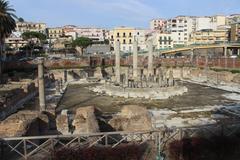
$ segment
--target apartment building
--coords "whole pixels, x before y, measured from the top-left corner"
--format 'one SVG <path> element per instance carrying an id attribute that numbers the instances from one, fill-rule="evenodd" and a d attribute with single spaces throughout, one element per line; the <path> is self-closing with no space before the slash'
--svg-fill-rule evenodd
<path id="1" fill-rule="evenodd" d="M 228 41 L 229 37 L 228 30 L 213 30 L 209 29 L 211 30 L 206 30 L 196 31 L 191 34 L 190 39 L 190 44 L 207 44 L 220 43 L 224 43 Z"/>
<path id="2" fill-rule="evenodd" d="M 236 23 L 240 23 L 240 14 L 234 14 L 227 16 L 226 22 L 227 20 L 226 24 L 228 25 L 231 25 Z"/>
<path id="3" fill-rule="evenodd" d="M 5 44 L 11 48 L 13 49 L 17 49 L 17 50 L 22 47 L 26 46 L 28 43 L 28 41 L 24 40 L 21 36 L 21 32 L 14 32 L 10 35 L 11 36 L 5 39 Z"/>
<path id="4" fill-rule="evenodd" d="M 163 31 L 165 26 L 166 20 L 162 19 L 152 19 L 150 22 L 150 29 L 153 30 Z"/>
<path id="5" fill-rule="evenodd" d="M 160 50 L 165 49 L 173 48 L 173 41 L 172 34 L 170 33 L 163 33 L 159 32 L 156 32 L 152 33 L 153 44 L 156 50 Z"/>
<path id="6" fill-rule="evenodd" d="M 171 33 L 172 33 L 172 37 L 174 45 L 187 45 L 189 40 L 189 37 L 193 29 L 193 25 L 192 27 L 193 22 L 191 18 L 187 16 L 178 16 L 178 17 L 171 19 L 168 20 L 166 24 L 166 28 L 165 31 Z"/>
<path id="7" fill-rule="evenodd" d="M 54 28 L 47 28 L 47 32 L 48 38 L 53 39 L 57 39 L 64 36 L 64 31 L 62 27 L 56 27 Z"/>
<path id="8" fill-rule="evenodd" d="M 240 42 L 240 23 L 236 23 L 231 25 L 230 36 L 230 41 L 233 42 Z"/>
<path id="9" fill-rule="evenodd" d="M 133 33 L 134 40 L 135 39 L 138 43 L 138 50 L 140 51 L 144 51 L 148 50 L 147 47 L 147 36 L 150 32 L 151 34 L 151 30 L 141 29 L 135 29 Z"/>
<path id="10" fill-rule="evenodd" d="M 46 23 L 41 23 L 25 22 L 16 22 L 16 29 L 15 27 L 16 32 L 21 32 L 21 33 L 33 31 L 31 32 L 39 32 L 45 34 L 46 32 Z"/>
<path id="11" fill-rule="evenodd" d="M 106 38 L 107 34 L 106 36 L 106 29 L 100 28 L 83 27 L 82 27 L 78 27 L 73 30 L 77 33 L 77 37 L 87 37 L 91 39 L 96 42 L 104 42 Z"/>
<path id="12" fill-rule="evenodd" d="M 110 31 L 110 43 L 113 47 L 118 40 L 120 43 L 120 50 L 123 52 L 132 52 L 133 48 L 133 44 L 135 29 L 130 27 L 116 27 L 118 28 L 114 28 L 113 31 Z"/>

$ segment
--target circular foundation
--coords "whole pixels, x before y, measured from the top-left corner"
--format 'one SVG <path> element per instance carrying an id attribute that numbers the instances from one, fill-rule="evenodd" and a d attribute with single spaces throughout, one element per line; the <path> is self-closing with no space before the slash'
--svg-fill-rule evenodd
<path id="1" fill-rule="evenodd" d="M 89 88 L 92 91 L 96 93 L 105 94 L 111 96 L 115 96 L 127 98 L 136 98 L 155 99 L 167 99 L 174 96 L 181 95 L 188 91 L 187 87 L 183 86 L 162 87 L 146 88 L 125 88 L 111 84 L 106 84 L 98 86 Z"/>

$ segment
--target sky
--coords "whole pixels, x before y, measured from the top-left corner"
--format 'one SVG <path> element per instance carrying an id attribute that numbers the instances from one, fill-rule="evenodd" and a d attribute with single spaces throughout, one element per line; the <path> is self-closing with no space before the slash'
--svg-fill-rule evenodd
<path id="1" fill-rule="evenodd" d="M 86 27 L 88 26 L 97 27 L 112 28 L 118 26 L 128 26 L 132 27 L 145 28 L 149 27 L 149 21 L 154 18 L 171 18 L 180 15 L 200 16 L 222 14 L 227 15 L 235 13 L 240 13 L 240 0 L 8 0 L 10 4 L 16 11 L 16 16 L 24 18 L 25 21 L 40 22 L 45 22 L 50 27 L 54 27 L 66 25 L 74 25 Z"/>

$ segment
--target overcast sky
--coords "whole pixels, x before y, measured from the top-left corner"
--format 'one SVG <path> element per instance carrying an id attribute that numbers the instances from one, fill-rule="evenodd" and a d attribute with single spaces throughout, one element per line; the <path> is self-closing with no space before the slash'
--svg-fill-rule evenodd
<path id="1" fill-rule="evenodd" d="M 49 27 L 58 26 L 62 26 L 68 24 L 83 26 L 104 27 L 109 28 L 119 26 L 126 26 L 146 28 L 149 26 L 149 21 L 153 18 L 170 18 L 179 15 L 205 15 L 226 14 L 240 13 L 240 0 L 9 0 L 11 4 L 16 11 L 16 16 L 23 17 L 26 21 L 45 22 Z"/>

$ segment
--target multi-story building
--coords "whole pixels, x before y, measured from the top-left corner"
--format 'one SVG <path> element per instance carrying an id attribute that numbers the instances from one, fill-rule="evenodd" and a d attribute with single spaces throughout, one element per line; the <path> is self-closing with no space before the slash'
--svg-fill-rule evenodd
<path id="1" fill-rule="evenodd" d="M 11 36 L 5 39 L 5 44 L 11 48 L 13 49 L 17 49 L 17 50 L 22 47 L 26 46 L 28 43 L 29 42 L 25 40 L 21 37 L 21 33 L 19 32 L 14 32 L 10 35 Z"/>
<path id="2" fill-rule="evenodd" d="M 133 42 L 134 38 L 133 36 L 135 32 L 135 29 L 130 27 L 117 27 L 119 28 L 115 28 L 110 34 L 110 43 L 114 46 L 117 41 L 121 42 L 120 43 L 120 50 L 124 52 L 132 52 L 133 46 Z"/>
<path id="3" fill-rule="evenodd" d="M 105 41 L 106 37 L 106 29 L 98 28 L 92 28 L 88 27 L 84 28 L 78 27 L 74 29 L 77 34 L 77 37 L 87 37 L 91 39 L 96 42 L 101 42 Z"/>
<path id="4" fill-rule="evenodd" d="M 25 22 L 17 22 L 16 25 L 16 32 L 20 32 L 22 33 L 30 31 L 43 33 L 44 35 L 46 32 L 46 25 L 45 23 L 41 23 Z"/>
<path id="5" fill-rule="evenodd" d="M 222 15 L 216 15 L 211 17 L 211 22 L 216 26 L 213 26 L 217 28 L 219 26 L 226 25 L 227 20 L 226 16 Z"/>
<path id="6" fill-rule="evenodd" d="M 236 23 L 240 23 L 240 14 L 233 14 L 229 16 L 227 16 L 227 21 L 226 19 L 227 23 L 226 21 L 227 25 L 231 25 Z"/>
<path id="7" fill-rule="evenodd" d="M 230 37 L 230 41 L 233 42 L 240 42 L 240 23 L 236 23 L 231 25 Z"/>
<path id="8" fill-rule="evenodd" d="M 228 30 L 204 30 L 200 31 L 196 31 L 191 34 L 190 39 L 190 43 L 193 44 L 208 44 L 219 43 L 223 43 L 228 42 L 229 37 Z"/>
<path id="9" fill-rule="evenodd" d="M 57 28 L 47 28 L 47 34 L 49 39 L 57 39 L 64 36 L 64 32 L 63 28 L 59 27 L 55 27 Z"/>
<path id="10" fill-rule="evenodd" d="M 195 30 L 192 31 L 200 31 L 206 29 L 213 29 L 213 24 L 211 22 L 211 17 L 210 17 L 204 16 L 206 17 L 196 17 L 195 20 L 196 18 Z"/>
<path id="11" fill-rule="evenodd" d="M 147 39 L 147 35 L 151 32 L 150 30 L 142 29 L 135 29 L 133 33 L 134 40 L 135 39 L 138 43 L 138 51 L 146 51 L 147 49 L 147 41 L 146 43 Z"/>
<path id="12" fill-rule="evenodd" d="M 163 31 L 164 29 L 164 25 L 165 27 L 166 20 L 162 19 L 152 19 L 150 22 L 150 29 L 153 30 Z"/>
<path id="13" fill-rule="evenodd" d="M 178 16 L 178 17 L 171 19 L 170 18 L 167 22 L 165 31 L 171 33 L 172 33 L 172 37 L 174 45 L 187 45 L 189 40 L 189 37 L 193 29 L 192 23 L 193 25 L 193 23 L 191 18 L 187 16 Z"/>
<path id="14" fill-rule="evenodd" d="M 164 33 L 158 32 L 154 32 L 152 35 L 153 39 L 153 42 L 155 49 L 159 50 L 164 49 L 174 48 L 173 47 L 173 43 L 172 34 L 170 33 Z"/>

